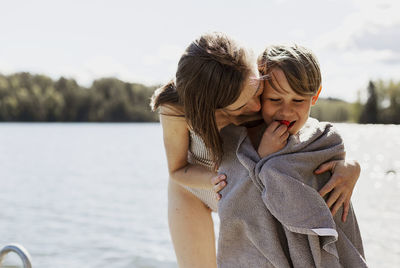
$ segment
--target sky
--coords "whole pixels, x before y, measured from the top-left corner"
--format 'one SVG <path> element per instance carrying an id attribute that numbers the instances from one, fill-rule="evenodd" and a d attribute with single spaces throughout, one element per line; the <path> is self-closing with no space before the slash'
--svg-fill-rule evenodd
<path id="1" fill-rule="evenodd" d="M 400 1 L 394 0 L 265 0 L 227 1 L 209 0 L 185 1 L 171 0 L 165 1 L 105 0 L 1 0 L 0 5 L 0 73 L 7 74 L 24 71 L 36 74 L 44 74 L 56 79 L 62 76 L 75 79 L 81 84 L 88 87 L 95 78 L 114 76 L 128 82 L 142 83 L 146 85 L 159 85 L 174 77 L 179 58 L 191 41 L 203 33 L 213 31 L 225 32 L 258 54 L 268 45 L 282 43 L 296 43 L 310 48 L 317 56 L 321 66 L 323 81 L 322 97 L 334 97 L 355 102 L 359 91 L 364 99 L 368 81 L 380 79 L 400 81 Z"/>

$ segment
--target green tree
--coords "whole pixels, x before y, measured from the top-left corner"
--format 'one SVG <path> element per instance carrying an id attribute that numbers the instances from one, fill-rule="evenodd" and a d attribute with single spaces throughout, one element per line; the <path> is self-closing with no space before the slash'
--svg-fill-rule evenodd
<path id="1" fill-rule="evenodd" d="M 378 97 L 374 83 L 370 80 L 368 87 L 368 99 L 362 111 L 359 122 L 362 123 L 368 123 L 373 124 L 378 123 Z"/>
<path id="2" fill-rule="evenodd" d="M 379 122 L 387 124 L 400 124 L 400 82 L 396 83 L 393 81 L 385 82 L 381 80 L 377 83 L 378 92 L 381 97 L 381 101 L 379 113 Z"/>
<path id="3" fill-rule="evenodd" d="M 311 116 L 321 121 L 338 122 L 346 122 L 350 120 L 351 104 L 348 103 L 342 100 L 330 98 L 326 99 L 320 98 L 317 102 L 315 106 L 312 107 L 311 112 Z"/>
<path id="4" fill-rule="evenodd" d="M 66 78 L 62 77 L 55 81 L 44 75 L 35 75 L 25 72 L 8 75 L 4 75 L 0 74 L 0 121 L 17 121 L 84 122 L 88 121 L 99 122 L 140 122 L 157 121 L 157 115 L 150 110 L 149 101 L 155 87 L 149 87 L 139 84 L 125 82 L 115 78 L 104 78 L 95 80 L 89 88 L 82 87 L 73 79 Z"/>

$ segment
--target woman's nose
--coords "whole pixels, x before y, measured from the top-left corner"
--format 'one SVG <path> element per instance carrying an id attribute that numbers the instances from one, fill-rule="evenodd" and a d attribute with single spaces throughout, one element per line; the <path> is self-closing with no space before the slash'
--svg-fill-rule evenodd
<path id="1" fill-rule="evenodd" d="M 256 112 L 260 111 L 261 107 L 260 98 L 258 97 L 254 97 L 256 98 L 252 99 L 248 106 L 249 108 L 252 112 Z"/>

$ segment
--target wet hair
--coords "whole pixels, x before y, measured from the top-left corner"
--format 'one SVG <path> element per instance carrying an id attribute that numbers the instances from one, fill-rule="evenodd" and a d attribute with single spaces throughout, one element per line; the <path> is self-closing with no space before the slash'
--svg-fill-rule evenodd
<path id="1" fill-rule="evenodd" d="M 252 60 L 249 56 L 249 52 L 223 33 L 207 33 L 192 42 L 187 48 L 181 57 L 179 61 L 175 79 L 155 91 L 151 104 L 153 110 L 163 105 L 169 104 L 183 108 L 184 115 L 189 127 L 202 138 L 207 148 L 211 153 L 215 166 L 219 165 L 223 153 L 222 142 L 216 122 L 215 113 L 217 109 L 225 108 L 237 100 L 242 90 L 244 83 L 249 76 L 253 68 Z"/>
<path id="2" fill-rule="evenodd" d="M 299 95 L 315 95 L 321 85 L 321 74 L 318 60 L 311 50 L 295 44 L 296 45 L 276 45 L 267 47 L 264 51 L 258 58 L 258 65 L 259 71 L 263 78 L 268 81 L 273 88 L 278 91 L 281 91 L 280 87 L 274 84 L 271 78 L 271 73 L 274 69 L 278 68 L 282 70 L 291 88 Z"/>

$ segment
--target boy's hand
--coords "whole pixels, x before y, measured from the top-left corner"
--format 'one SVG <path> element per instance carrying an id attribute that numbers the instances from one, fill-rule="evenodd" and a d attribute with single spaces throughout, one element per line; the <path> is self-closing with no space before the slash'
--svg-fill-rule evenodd
<path id="1" fill-rule="evenodd" d="M 287 126 L 276 121 L 273 121 L 267 128 L 264 133 L 257 151 L 260 157 L 262 158 L 267 156 L 280 150 L 286 145 L 289 134 Z"/>

